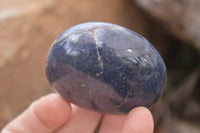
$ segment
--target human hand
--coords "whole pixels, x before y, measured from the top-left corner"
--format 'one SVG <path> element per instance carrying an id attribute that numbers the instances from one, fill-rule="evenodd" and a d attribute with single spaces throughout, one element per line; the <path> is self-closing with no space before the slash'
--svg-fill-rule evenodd
<path id="1" fill-rule="evenodd" d="M 2 131 L 1 133 L 93 133 L 97 127 L 101 118 L 102 114 L 86 110 L 73 105 L 66 101 L 57 94 L 50 94 L 32 103 L 28 109 L 27 109 L 20 115 L 15 119 L 9 123 L 7 125 Z M 101 125 L 98 132 L 101 133 L 153 133 L 153 120 L 152 116 L 150 112 L 147 108 L 143 107 L 137 107 L 130 111 L 129 115 L 116 116 L 118 115 L 104 115 Z"/>

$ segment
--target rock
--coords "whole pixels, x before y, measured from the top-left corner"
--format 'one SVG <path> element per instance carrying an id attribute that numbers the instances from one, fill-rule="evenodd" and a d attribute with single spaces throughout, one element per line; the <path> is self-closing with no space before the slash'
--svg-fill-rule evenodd
<path id="1" fill-rule="evenodd" d="M 55 88 L 57 92 L 67 100 L 81 107 L 103 113 L 114 114 L 123 114 L 128 112 L 135 107 L 142 106 L 150 107 L 158 101 L 161 96 L 165 86 L 166 78 L 166 67 L 161 57 L 154 47 L 144 38 L 138 34 L 125 28 L 115 24 L 98 22 L 92 22 L 88 23 L 83 23 L 70 28 L 61 34 L 54 42 L 49 52 L 46 65 L 46 75 L 53 88 Z"/>
<path id="2" fill-rule="evenodd" d="M 200 1 L 198 0 L 134 0 L 137 4 L 149 14 L 150 14 L 155 17 L 155 18 L 164 22 L 164 28 L 168 29 L 170 31 L 175 35 L 180 38 L 186 41 L 193 42 L 198 49 L 200 50 L 200 22 Z"/>

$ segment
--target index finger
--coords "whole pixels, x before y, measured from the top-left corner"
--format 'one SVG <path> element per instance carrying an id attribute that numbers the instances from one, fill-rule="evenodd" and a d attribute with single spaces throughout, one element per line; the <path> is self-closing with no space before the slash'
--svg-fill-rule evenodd
<path id="1" fill-rule="evenodd" d="M 71 108 L 70 103 L 69 103 L 63 99 L 57 94 L 52 94 L 45 96 L 37 101 L 36 101 L 26 110 L 19 116 L 8 124 L 2 131 L 2 133 L 47 133 L 51 133 L 58 128 L 65 124 L 69 118 L 71 113 Z"/>

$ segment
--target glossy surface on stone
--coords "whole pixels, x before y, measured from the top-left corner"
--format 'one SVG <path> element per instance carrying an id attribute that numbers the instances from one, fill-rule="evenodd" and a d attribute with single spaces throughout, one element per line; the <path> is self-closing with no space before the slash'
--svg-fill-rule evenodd
<path id="1" fill-rule="evenodd" d="M 133 108 L 137 106 L 144 106 L 149 107 L 158 101 L 162 94 L 166 80 L 166 67 L 161 57 L 154 47 L 144 38 L 136 33 L 123 27 L 114 24 L 98 22 L 91 22 L 80 24 L 70 28 L 61 34 L 55 41 L 50 49 L 46 63 L 46 75 L 53 88 L 62 96 L 67 100 L 81 107 L 103 113 L 118 114 L 128 113 Z"/>

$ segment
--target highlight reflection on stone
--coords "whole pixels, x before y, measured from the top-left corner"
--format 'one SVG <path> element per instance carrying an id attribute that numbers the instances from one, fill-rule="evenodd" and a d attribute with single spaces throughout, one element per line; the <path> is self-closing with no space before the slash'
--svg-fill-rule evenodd
<path id="1" fill-rule="evenodd" d="M 144 38 L 138 34 L 125 28 L 111 23 L 95 22 L 90 22 L 88 23 L 83 23 L 70 28 L 61 34 L 55 41 L 50 49 L 46 63 L 46 75 L 53 88 L 55 88 L 58 93 L 67 100 L 81 107 L 103 113 L 118 114 L 128 113 L 133 108 L 137 106 L 144 106 L 149 107 L 158 101 L 162 94 L 166 80 L 166 67 L 161 57 L 154 47 Z"/>

